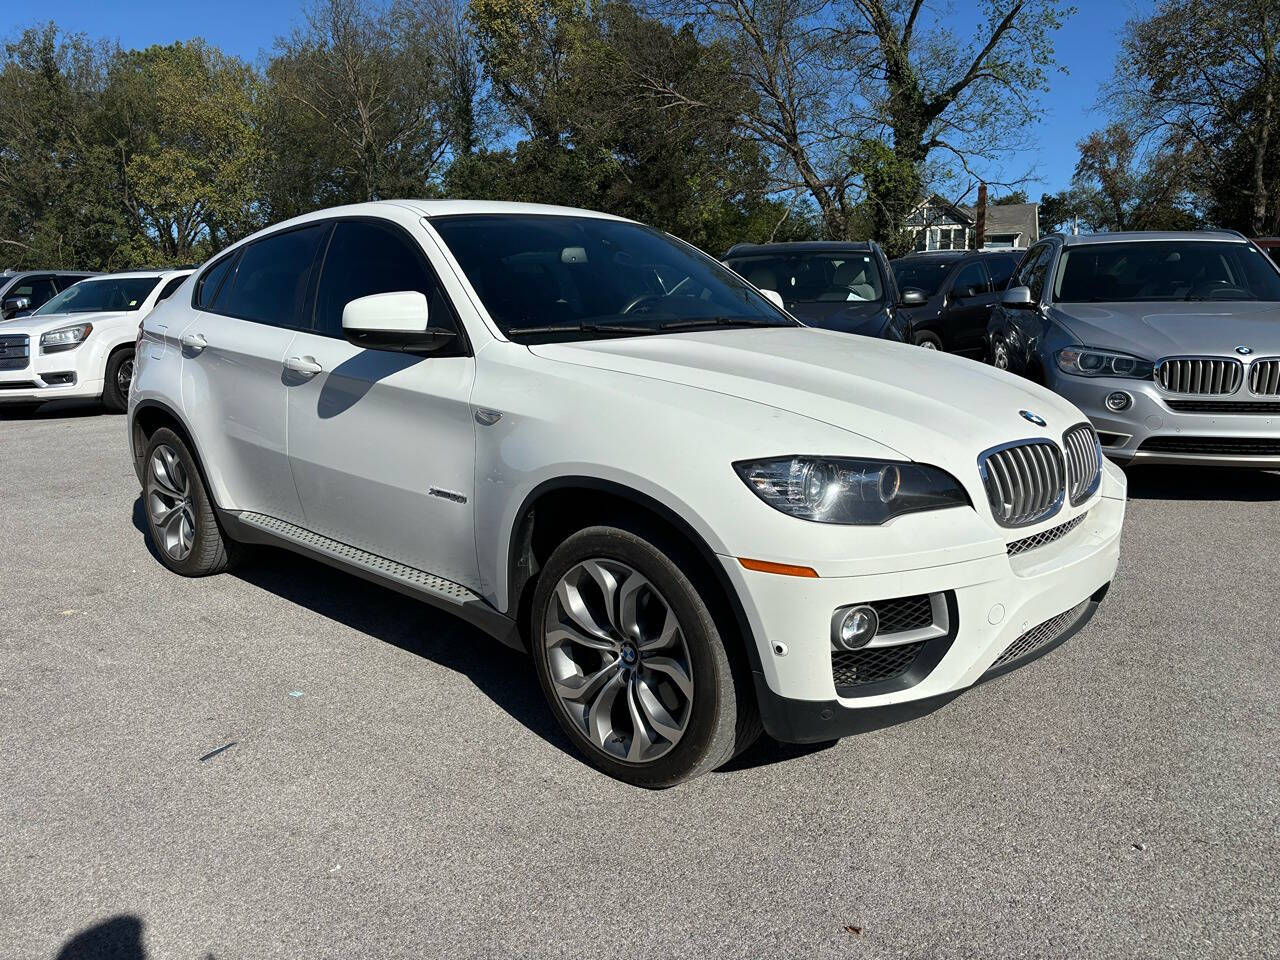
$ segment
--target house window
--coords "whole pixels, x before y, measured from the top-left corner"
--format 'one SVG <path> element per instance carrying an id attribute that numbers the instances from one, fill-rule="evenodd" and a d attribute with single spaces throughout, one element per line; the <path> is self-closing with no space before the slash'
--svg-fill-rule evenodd
<path id="1" fill-rule="evenodd" d="M 958 226 L 954 227 L 945 226 L 932 229 L 930 249 L 939 250 L 962 250 L 967 248 L 966 237 L 966 228 Z"/>

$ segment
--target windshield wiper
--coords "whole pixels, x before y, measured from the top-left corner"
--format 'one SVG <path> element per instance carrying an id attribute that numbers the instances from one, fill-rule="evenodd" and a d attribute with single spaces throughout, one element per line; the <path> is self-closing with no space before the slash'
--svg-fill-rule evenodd
<path id="1" fill-rule="evenodd" d="M 508 328 L 506 332 L 507 336 L 565 333 L 599 333 L 627 335 L 644 334 L 653 334 L 659 331 L 652 326 L 611 324 L 579 322 L 516 327 Z"/>
<path id="2" fill-rule="evenodd" d="M 787 327 L 795 325 L 782 320 L 776 320 L 764 317 L 755 317 L 713 316 L 670 321 L 661 325 L 662 330 L 690 329 L 704 327 Z"/>

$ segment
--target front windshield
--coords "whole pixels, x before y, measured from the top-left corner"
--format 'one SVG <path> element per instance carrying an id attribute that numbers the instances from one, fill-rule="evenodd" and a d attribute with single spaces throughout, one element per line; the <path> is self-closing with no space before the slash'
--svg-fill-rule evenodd
<path id="1" fill-rule="evenodd" d="M 927 297 L 935 296 L 956 261 L 949 259 L 903 259 L 892 262 L 892 267 L 899 290 L 914 289 L 920 290 Z"/>
<path id="2" fill-rule="evenodd" d="M 79 281 L 51 299 L 36 311 L 34 315 L 39 315 L 137 310 L 159 281 L 159 277 L 135 277 L 131 278 L 107 278 Z"/>
<path id="3" fill-rule="evenodd" d="M 596 336 L 628 336 L 722 326 L 795 325 L 789 318 L 716 261 L 654 229 L 629 222 L 590 217 L 534 215 L 459 215 L 432 219 L 431 224 L 450 249 L 495 323 L 508 338 L 524 342 L 583 339 Z"/>
<path id="4" fill-rule="evenodd" d="M 1057 303 L 1181 301 L 1280 301 L 1280 273 L 1255 248 L 1243 242 L 1176 240 L 1168 241 L 1142 241 L 1066 248 L 1053 290 Z"/>
<path id="5" fill-rule="evenodd" d="M 787 303 L 838 302 L 879 302 L 883 296 L 883 284 L 878 266 L 870 253 L 806 253 L 788 254 L 729 259 L 729 264 L 757 288 L 777 291 Z"/>

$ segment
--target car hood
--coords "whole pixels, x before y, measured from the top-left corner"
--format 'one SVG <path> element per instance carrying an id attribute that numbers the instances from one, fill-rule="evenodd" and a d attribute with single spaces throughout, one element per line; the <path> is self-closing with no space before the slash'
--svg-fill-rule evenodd
<path id="1" fill-rule="evenodd" d="M 1248 346 L 1255 355 L 1280 355 L 1280 304 L 1272 302 L 1195 302 L 1122 304 L 1058 304 L 1052 308 L 1054 316 L 1081 344 L 1128 353 L 1151 360 L 1180 355 L 1232 355 L 1237 346 Z"/>
<path id="2" fill-rule="evenodd" d="M 98 323 L 132 315 L 136 316 L 141 320 L 141 313 L 134 311 L 106 311 L 98 312 L 49 314 L 40 316 L 30 315 L 0 323 L 0 334 L 26 334 L 34 336 L 59 328 L 85 323 Z"/>
<path id="3" fill-rule="evenodd" d="M 813 301 L 787 303 L 787 311 L 810 327 L 871 336 L 879 336 L 888 320 L 887 311 L 884 304 L 877 301 Z"/>
<path id="4" fill-rule="evenodd" d="M 981 451 L 1009 441 L 1040 436 L 1060 437 L 1065 429 L 1085 419 L 1070 403 L 1035 384 L 970 360 L 894 342 L 803 328 L 775 328 L 714 331 L 532 346 L 530 351 L 544 358 L 685 385 L 732 396 L 796 414 L 857 434 L 904 457 L 967 471 Z M 813 453 L 821 451 L 790 450 L 787 436 L 777 438 L 779 453 Z M 1042 428 L 1021 417 L 1020 410 L 1030 410 L 1048 423 Z"/>

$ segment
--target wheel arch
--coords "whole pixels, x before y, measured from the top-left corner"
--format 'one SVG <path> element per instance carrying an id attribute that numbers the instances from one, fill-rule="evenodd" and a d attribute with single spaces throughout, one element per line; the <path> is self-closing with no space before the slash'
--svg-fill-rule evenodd
<path id="1" fill-rule="evenodd" d="M 697 529 L 672 507 L 635 488 L 620 482 L 587 475 L 569 475 L 546 480 L 534 487 L 522 500 L 510 532 L 505 560 L 507 611 L 524 630 L 540 568 L 556 545 L 574 531 L 601 523 L 636 521 L 651 524 L 689 550 L 703 578 L 717 593 L 713 600 L 744 648 L 752 672 L 760 673 L 760 655 L 746 612 L 715 551 Z"/>
<path id="2" fill-rule="evenodd" d="M 129 433 L 132 457 L 136 474 L 140 483 L 145 482 L 143 458 L 150 438 L 157 430 L 166 427 L 172 430 L 183 440 L 195 461 L 200 472 L 201 479 L 211 503 L 218 509 L 213 487 L 209 484 L 209 476 L 199 448 L 187 423 L 172 407 L 158 400 L 149 399 L 138 402 L 130 414 Z"/>

